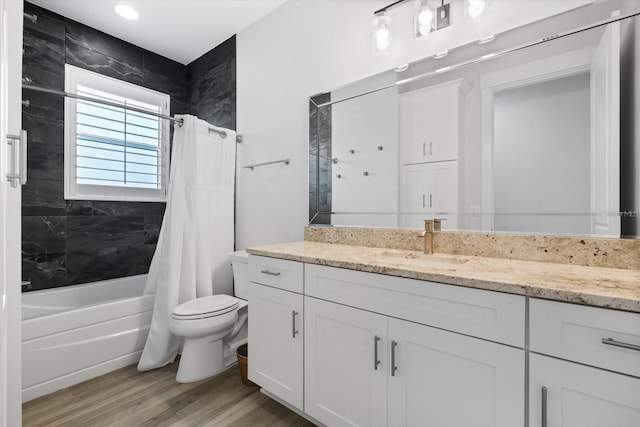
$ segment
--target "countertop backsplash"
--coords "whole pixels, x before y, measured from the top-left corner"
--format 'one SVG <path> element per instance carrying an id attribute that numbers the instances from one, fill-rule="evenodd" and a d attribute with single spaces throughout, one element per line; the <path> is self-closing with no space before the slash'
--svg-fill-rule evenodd
<path id="1" fill-rule="evenodd" d="M 443 231 L 434 233 L 433 244 L 435 253 L 450 254 L 531 261 L 575 265 L 640 270 L 640 240 L 554 236 L 503 234 Z M 424 246 L 424 238 L 419 237 L 420 230 L 381 228 L 340 227 L 321 227 L 307 226 L 304 231 L 305 241 L 394 249 L 421 251 Z"/>

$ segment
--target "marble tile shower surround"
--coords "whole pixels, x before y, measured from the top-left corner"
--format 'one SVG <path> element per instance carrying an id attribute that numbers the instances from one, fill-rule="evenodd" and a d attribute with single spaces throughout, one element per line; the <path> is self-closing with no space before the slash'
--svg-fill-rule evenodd
<path id="1" fill-rule="evenodd" d="M 189 113 L 217 126 L 236 130 L 236 40 L 234 36 L 194 61 L 187 66 L 187 88 Z"/>
<path id="2" fill-rule="evenodd" d="M 43 289 L 146 273 L 156 245 L 165 205 L 161 203 L 88 201 L 65 201 L 64 196 L 64 98 L 25 90 L 22 97 L 30 101 L 29 107 L 23 107 L 22 121 L 29 136 L 28 169 L 29 180 L 22 193 L 22 258 L 23 280 L 31 280 L 33 290 Z M 34 85 L 64 91 L 64 67 L 66 63 L 169 94 L 171 98 L 171 114 L 191 113 L 220 126 L 235 128 L 235 37 L 187 66 L 178 63 L 26 2 L 25 12 L 38 15 L 38 22 L 24 21 L 23 76 L 31 79 Z"/>
<path id="3" fill-rule="evenodd" d="M 461 232 L 439 232 L 434 234 L 433 244 L 435 253 L 471 256 L 585 266 L 635 270 L 640 270 L 640 240 L 549 236 L 500 234 Z M 305 228 L 304 241 L 329 243 L 380 248 L 423 251 L 424 239 L 418 237 L 419 230 L 383 229 L 347 227 L 316 227 L 310 226 Z"/>

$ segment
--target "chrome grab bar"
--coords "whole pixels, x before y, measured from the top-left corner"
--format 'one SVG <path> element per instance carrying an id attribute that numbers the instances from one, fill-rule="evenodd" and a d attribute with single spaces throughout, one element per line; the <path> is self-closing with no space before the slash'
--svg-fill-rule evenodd
<path id="1" fill-rule="evenodd" d="M 261 163 L 250 165 L 244 166 L 244 168 L 247 168 L 253 170 L 257 167 L 268 165 L 280 163 L 285 163 L 283 164 L 289 165 L 290 163 L 290 159 L 282 159 L 284 160 L 279 160 Z"/>

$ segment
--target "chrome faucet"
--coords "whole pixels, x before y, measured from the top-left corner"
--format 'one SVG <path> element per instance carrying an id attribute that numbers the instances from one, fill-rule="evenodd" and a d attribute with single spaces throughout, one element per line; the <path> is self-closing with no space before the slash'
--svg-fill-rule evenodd
<path id="1" fill-rule="evenodd" d="M 433 245 L 433 238 L 434 232 L 441 232 L 441 219 L 424 219 L 425 227 L 424 232 L 420 233 L 417 237 L 424 237 L 424 254 L 434 254 Z"/>

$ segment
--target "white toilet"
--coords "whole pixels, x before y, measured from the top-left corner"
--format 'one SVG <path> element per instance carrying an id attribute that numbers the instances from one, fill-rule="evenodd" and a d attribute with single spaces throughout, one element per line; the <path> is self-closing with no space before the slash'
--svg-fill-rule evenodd
<path id="1" fill-rule="evenodd" d="M 248 300 L 248 283 L 247 270 L 248 254 L 244 251 L 238 251 L 230 254 L 234 278 L 234 291 L 235 297 L 223 294 L 204 297 L 188 301 L 175 307 L 172 313 L 169 325 L 170 330 L 174 335 L 184 338 L 184 344 L 176 378 L 178 382 L 184 383 L 196 381 L 212 376 L 226 368 L 224 355 L 223 340 L 233 338 L 242 328 L 247 320 Z"/>

